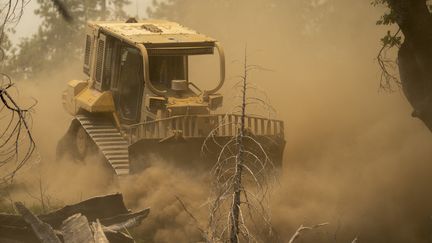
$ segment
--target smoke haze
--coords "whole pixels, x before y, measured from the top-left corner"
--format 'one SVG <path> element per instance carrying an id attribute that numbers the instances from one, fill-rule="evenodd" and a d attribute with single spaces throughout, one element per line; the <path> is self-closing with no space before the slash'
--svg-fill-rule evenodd
<path id="1" fill-rule="evenodd" d="M 228 93 L 241 69 L 246 44 L 249 62 L 273 70 L 252 73 L 251 77 L 268 95 L 280 118 L 285 121 L 286 144 L 283 174 L 272 195 L 271 208 L 273 223 L 282 239 L 288 239 L 301 224 L 310 225 L 327 222 L 331 225 L 304 234 L 298 242 L 350 242 L 358 236 L 359 242 L 430 242 L 432 238 L 432 196 L 428 193 L 432 184 L 431 170 L 432 142 L 430 131 L 419 121 L 410 117 L 411 109 L 400 91 L 390 94 L 379 91 L 379 70 L 375 58 L 380 47 L 379 40 L 387 30 L 373 25 L 383 9 L 375 9 L 366 1 L 345 0 L 309 1 L 276 1 L 272 3 L 263 0 L 219 1 L 206 0 L 202 1 L 185 1 L 170 18 L 219 40 L 224 45 L 227 58 L 227 71 L 228 83 L 222 93 Z M 32 82 L 20 82 L 25 92 L 39 99 L 33 121 L 33 129 L 41 159 L 41 165 L 34 165 L 18 178 L 19 183 L 30 184 L 40 178 L 47 186 L 47 193 L 60 204 L 73 202 L 95 195 L 119 191 L 124 194 L 127 205 L 132 208 L 152 207 L 152 211 L 139 230 L 140 238 L 156 242 L 188 242 L 199 238 L 194 225 L 175 199 L 175 194 L 183 199 L 201 221 L 206 223 L 206 201 L 209 194 L 208 177 L 180 170 L 157 160 L 152 168 L 139 174 L 120 180 L 111 179 L 98 164 L 91 164 L 91 158 L 85 166 L 55 161 L 55 144 L 65 132 L 71 119 L 61 107 L 61 93 L 68 79 L 81 78 L 80 68 L 69 68 L 60 74 Z M 217 77 L 218 69 L 199 62 L 194 77 Z M 12 196 L 16 199 L 32 201 L 27 192 L 19 190 Z M 29 190 L 39 191 L 35 183 Z M 235 2 L 227 8 L 226 2 Z M 225 103 L 233 102 L 227 96 Z"/>

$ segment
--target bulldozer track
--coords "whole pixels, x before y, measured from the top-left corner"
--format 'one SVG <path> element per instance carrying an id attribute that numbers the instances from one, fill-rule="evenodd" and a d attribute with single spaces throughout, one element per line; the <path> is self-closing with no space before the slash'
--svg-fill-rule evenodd
<path id="1" fill-rule="evenodd" d="M 106 159 L 117 175 L 127 175 L 130 173 L 129 162 L 129 149 L 128 151 L 129 144 L 123 137 L 119 130 L 107 119 L 84 115 L 77 115 L 76 118 L 80 123 Z"/>

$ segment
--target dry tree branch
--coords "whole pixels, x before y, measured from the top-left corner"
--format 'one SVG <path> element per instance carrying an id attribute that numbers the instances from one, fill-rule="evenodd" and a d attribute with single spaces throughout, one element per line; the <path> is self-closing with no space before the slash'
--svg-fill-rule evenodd
<path id="1" fill-rule="evenodd" d="M 1 104 L 0 113 L 2 113 L 1 120 L 8 119 L 7 125 L 0 130 L 0 166 L 12 165 L 13 169 L 7 168 L 3 168 L 4 173 L 0 177 L 0 186 L 4 186 L 13 180 L 15 174 L 30 158 L 35 148 L 35 144 L 31 134 L 29 125 L 30 119 L 29 113 L 35 104 L 26 109 L 22 109 L 10 93 L 10 89 L 14 87 L 11 79 L 5 72 L 0 72 L 1 83 L 0 84 L 0 98 Z M 9 0 L 6 4 L 2 6 L 0 14 L 1 18 L 0 29 L 0 48 L 2 55 L 0 61 L 4 61 L 5 56 L 5 52 L 3 48 L 3 44 L 5 39 L 5 33 L 9 25 L 16 25 L 20 20 L 23 14 L 24 7 L 30 1 L 22 0 Z"/>
<path id="2" fill-rule="evenodd" d="M 201 228 L 199 222 L 196 218 L 187 208 L 183 201 L 177 196 L 175 196 L 176 200 L 179 202 L 183 209 L 189 216 L 194 222 L 195 225 L 198 230 L 203 238 L 207 241 L 205 242 L 212 242 L 208 237 L 208 236 L 207 232 L 202 229 L 202 226 Z"/>
<path id="3" fill-rule="evenodd" d="M 30 0 L 9 0 L 1 7 L 0 14 L 1 21 L 0 24 L 0 46 L 2 45 L 5 37 L 5 32 L 10 24 L 11 25 L 17 24 L 20 20 L 23 14 L 24 8 Z M 1 60 L 5 59 L 4 58 L 5 53 L 2 47 L 1 49 L 0 47 L 2 54 Z"/>
<path id="4" fill-rule="evenodd" d="M 323 223 L 308 227 L 306 226 L 301 225 L 296 231 L 293 235 L 289 241 L 289 243 L 294 243 L 300 236 L 302 232 L 307 231 L 308 231 L 325 226 L 329 224 L 329 223 L 325 222 L 327 223 Z"/>
<path id="5" fill-rule="evenodd" d="M 29 113 L 37 102 L 25 109 L 21 108 L 9 92 L 9 89 L 13 87 L 10 77 L 4 73 L 0 73 L 3 77 L 7 79 L 7 83 L 3 82 L 2 86 L 0 86 L 0 100 L 3 106 L 1 111 L 11 118 L 10 119 L 6 127 L 2 128 L 0 140 L 0 166 L 4 166 L 8 164 L 14 167 L 8 171 L 5 168 L 6 173 L 1 175 L 0 182 L 0 186 L 3 186 L 11 182 L 18 170 L 22 168 L 26 162 L 30 159 L 35 149 L 36 145 L 32 136 L 29 123 L 30 115 Z M 11 165 L 13 161 L 16 165 Z"/>
<path id="6" fill-rule="evenodd" d="M 389 92 L 393 91 L 392 84 L 396 84 L 399 87 L 401 84 L 400 80 L 395 75 L 391 73 L 395 68 L 396 63 L 395 60 L 387 58 L 386 55 L 388 50 L 395 46 L 399 48 L 400 46 L 399 42 L 395 41 L 391 41 L 396 39 L 402 30 L 400 28 L 394 34 L 388 37 L 388 41 L 383 41 L 383 45 L 378 53 L 377 58 L 378 63 L 381 70 L 380 83 L 380 89 L 382 89 Z"/>
<path id="7" fill-rule="evenodd" d="M 31 106 L 25 109 L 21 108 L 16 100 L 9 91 L 14 85 L 10 77 L 4 72 L 0 71 L 0 76 L 1 80 L 0 87 L 0 114 L 1 112 L 0 121 L 7 119 L 6 126 L 0 129 L 0 167 L 8 165 L 14 168 L 9 170 L 3 169 L 6 172 L 0 176 L 0 186 L 4 186 L 11 182 L 16 174 L 29 160 L 34 151 L 36 146 L 30 130 L 31 119 L 30 112 L 37 103 L 36 99 Z M 1 54 L 0 61 L 3 62 L 6 55 L 3 45 L 5 40 L 6 32 L 10 25 L 14 25 L 18 24 L 24 12 L 24 8 L 31 0 L 7 0 L 7 2 L 0 6 L 0 50 Z M 68 10 L 61 0 L 51 0 L 61 15 L 67 22 L 71 22 L 72 18 Z"/>

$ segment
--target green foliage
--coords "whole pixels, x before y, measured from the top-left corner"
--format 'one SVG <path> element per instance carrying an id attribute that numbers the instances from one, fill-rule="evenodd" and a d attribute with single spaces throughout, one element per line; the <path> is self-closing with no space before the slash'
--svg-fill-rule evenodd
<path id="1" fill-rule="evenodd" d="M 85 23 L 89 20 L 115 19 L 126 18 L 126 14 L 123 9 L 125 5 L 129 4 L 129 0 L 88 0 L 84 1 L 78 0 L 71 0 L 65 1 L 65 5 L 70 13 L 73 19 L 72 23 L 63 20 L 52 2 L 47 0 L 37 0 L 39 7 L 35 10 L 35 14 L 41 18 L 42 22 L 36 34 L 28 38 L 23 38 L 17 46 L 17 50 L 10 54 L 6 64 L 8 70 L 13 76 L 21 78 L 31 78 L 39 74 L 44 71 L 55 71 L 56 67 L 63 65 L 78 64 L 81 60 L 85 31 Z M 112 8 L 106 8 L 106 6 L 112 6 Z"/>
<path id="2" fill-rule="evenodd" d="M 389 30 L 386 35 L 382 38 L 381 37 L 381 42 L 383 46 L 387 46 L 389 48 L 396 47 L 394 46 L 399 47 L 402 43 L 402 37 L 398 35 L 400 33 L 392 34 Z"/>
<path id="3" fill-rule="evenodd" d="M 375 7 L 381 5 L 385 5 L 387 9 L 388 7 L 388 12 L 384 13 L 376 23 L 378 25 L 392 25 L 398 22 L 397 21 L 398 16 L 394 10 L 394 9 L 390 8 L 389 4 L 389 0 L 374 0 L 371 4 Z M 402 38 L 400 35 L 400 31 L 398 31 L 394 34 L 393 35 L 389 29 L 386 34 L 381 40 L 382 46 L 385 48 L 399 47 L 402 43 Z"/>
<path id="4" fill-rule="evenodd" d="M 402 45 L 402 39 L 400 28 L 396 33 L 392 33 L 389 29 L 385 36 L 380 39 L 382 46 L 377 56 L 377 61 L 381 69 L 380 88 L 384 90 L 389 92 L 393 91 L 394 83 L 399 87 L 400 82 L 398 78 L 394 73 L 395 61 L 393 58 L 390 59 L 386 57 L 386 53 L 394 47 L 398 48 Z M 394 10 L 390 5 L 389 0 L 374 0 L 371 4 L 375 7 L 384 6 L 387 10 L 379 19 L 376 23 L 376 25 L 382 25 L 389 26 L 397 23 L 397 18 L 399 17 Z"/>
<path id="5" fill-rule="evenodd" d="M 372 6 L 376 7 L 382 5 L 386 6 L 389 9 L 388 12 L 384 13 L 376 23 L 378 25 L 391 25 L 395 23 L 396 23 L 397 18 L 397 14 L 396 13 L 393 9 L 389 8 L 389 4 L 388 0 L 375 0 L 371 2 Z"/>
<path id="6" fill-rule="evenodd" d="M 396 23 L 397 17 L 397 16 L 394 11 L 390 10 L 390 12 L 388 13 L 384 13 L 376 23 L 378 25 L 391 25 L 395 23 Z"/>
<path id="7" fill-rule="evenodd" d="M 385 3 L 388 1 L 386 0 L 373 0 L 371 3 L 374 7 Z"/>

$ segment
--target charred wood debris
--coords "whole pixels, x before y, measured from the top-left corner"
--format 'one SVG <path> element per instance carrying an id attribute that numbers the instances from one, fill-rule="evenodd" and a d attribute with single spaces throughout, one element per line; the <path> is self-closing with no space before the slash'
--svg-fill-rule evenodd
<path id="1" fill-rule="evenodd" d="M 127 229 L 140 225 L 143 220 L 148 216 L 150 209 L 148 208 L 136 212 L 132 212 L 125 207 L 122 194 L 112 194 L 104 196 L 94 197 L 73 205 L 69 205 L 55 211 L 46 214 L 38 215 L 34 214 L 20 202 L 15 202 L 14 206 L 18 214 L 8 214 L 0 213 L 0 242 L 9 243 L 33 243 L 37 242 L 48 243 L 119 243 L 135 242 L 133 238 L 127 233 Z"/>

